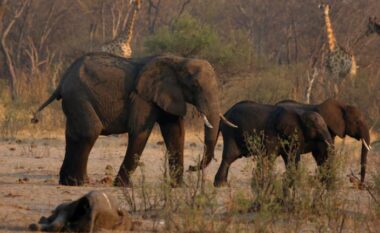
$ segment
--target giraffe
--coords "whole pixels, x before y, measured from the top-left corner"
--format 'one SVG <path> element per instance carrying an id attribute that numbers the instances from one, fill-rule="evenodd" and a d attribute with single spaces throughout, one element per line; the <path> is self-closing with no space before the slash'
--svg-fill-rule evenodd
<path id="1" fill-rule="evenodd" d="M 326 31 L 328 42 L 328 47 L 325 60 L 324 65 L 327 71 L 329 79 L 327 79 L 327 84 L 325 87 L 328 89 L 333 88 L 332 92 L 333 96 L 337 96 L 339 92 L 339 84 L 348 76 L 353 77 L 356 75 L 358 67 L 357 66 L 355 56 L 342 47 L 338 44 L 333 30 L 331 21 L 329 13 L 330 13 L 330 6 L 327 4 L 320 4 L 319 8 L 323 9 Z"/>
<path id="2" fill-rule="evenodd" d="M 375 17 L 369 17 L 369 20 L 367 25 L 367 29 L 366 36 L 368 36 L 372 34 L 377 33 L 379 36 L 380 34 L 380 23 L 377 22 L 377 18 Z"/>
<path id="3" fill-rule="evenodd" d="M 328 50 L 326 62 L 326 67 L 328 71 L 333 78 L 334 79 L 344 79 L 348 75 L 355 76 L 357 72 L 357 66 L 355 56 L 342 47 L 338 45 L 334 33 L 332 26 L 331 21 L 329 14 L 330 10 L 330 6 L 327 4 L 323 4 L 319 7 L 323 9 L 324 14 L 326 30 L 328 41 Z"/>
<path id="4" fill-rule="evenodd" d="M 128 58 L 131 57 L 132 53 L 131 45 L 130 45 L 132 37 L 133 29 L 137 14 L 140 8 L 141 4 L 141 0 L 133 0 L 133 5 L 127 22 L 126 29 L 119 34 L 115 39 L 106 43 L 101 46 L 101 51 L 111 53 L 115 55 Z"/>

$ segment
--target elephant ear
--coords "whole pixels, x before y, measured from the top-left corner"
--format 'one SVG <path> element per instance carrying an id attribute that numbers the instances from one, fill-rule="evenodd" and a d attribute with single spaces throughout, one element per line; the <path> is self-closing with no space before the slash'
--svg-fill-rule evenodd
<path id="1" fill-rule="evenodd" d="M 161 57 L 153 60 L 144 67 L 137 78 L 136 88 L 136 92 L 140 97 L 148 102 L 153 102 L 163 110 L 177 116 L 184 116 L 186 113 L 186 104 L 182 90 L 177 78 L 184 75 L 178 70 L 179 66 L 174 60 L 167 57 Z"/>
<path id="2" fill-rule="evenodd" d="M 345 136 L 346 128 L 346 123 L 345 119 L 344 106 L 339 102 L 333 99 L 328 99 L 317 107 L 318 111 L 318 113 L 322 116 L 326 123 L 329 129 L 333 134 L 337 135 L 342 138 Z"/>
<path id="3" fill-rule="evenodd" d="M 276 115 L 275 125 L 275 129 L 281 137 L 287 138 L 289 139 L 294 136 L 295 133 L 297 133 L 297 137 L 299 140 L 301 134 L 303 133 L 302 130 L 300 122 L 301 122 L 300 118 L 298 114 L 292 111 L 282 108 L 280 108 L 277 113 Z"/>

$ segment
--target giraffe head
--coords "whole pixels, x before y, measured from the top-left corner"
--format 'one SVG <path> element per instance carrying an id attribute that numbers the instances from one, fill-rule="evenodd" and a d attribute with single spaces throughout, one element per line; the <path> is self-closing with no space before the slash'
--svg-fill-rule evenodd
<path id="1" fill-rule="evenodd" d="M 323 9 L 324 14 L 328 15 L 330 10 L 330 5 L 329 4 L 325 4 L 321 3 L 320 5 L 319 3 L 319 8 L 322 9 Z"/>

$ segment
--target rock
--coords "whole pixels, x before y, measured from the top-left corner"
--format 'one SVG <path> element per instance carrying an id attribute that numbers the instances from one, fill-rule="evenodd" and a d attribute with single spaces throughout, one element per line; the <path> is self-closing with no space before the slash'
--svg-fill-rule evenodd
<path id="1" fill-rule="evenodd" d="M 29 182 L 29 178 L 25 177 L 24 178 L 20 178 L 18 179 L 18 183 L 23 184 Z"/>

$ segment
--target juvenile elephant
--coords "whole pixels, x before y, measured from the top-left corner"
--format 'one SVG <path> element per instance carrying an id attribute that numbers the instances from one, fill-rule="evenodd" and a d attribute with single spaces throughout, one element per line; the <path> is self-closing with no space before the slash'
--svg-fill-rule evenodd
<path id="1" fill-rule="evenodd" d="M 120 209 L 120 205 L 112 196 L 105 193 L 105 192 L 93 191 L 76 200 L 58 205 L 49 217 L 41 217 L 41 218 L 38 224 L 30 224 L 29 229 L 33 231 L 58 232 L 97 232 L 103 230 L 117 230 L 125 232 L 131 230 L 133 223 L 127 211 Z"/>
<path id="2" fill-rule="evenodd" d="M 231 128 L 222 123 L 220 127 L 223 136 L 224 144 L 221 164 L 215 177 L 214 186 L 223 186 L 227 181 L 228 171 L 231 164 L 237 159 L 243 156 L 257 155 L 257 151 L 251 151 L 255 148 L 249 148 L 248 135 L 264 133 L 263 145 L 267 155 L 281 155 L 287 167 L 289 160 L 288 154 L 292 151 L 295 155 L 295 163 L 297 164 L 300 159 L 300 154 L 304 153 L 308 149 L 304 147 L 309 143 L 311 144 L 321 142 L 323 146 L 322 150 L 326 150 L 331 142 L 332 144 L 332 139 L 327 127 L 322 117 L 317 113 L 310 111 L 300 114 L 295 111 L 276 106 L 260 104 L 249 101 L 244 101 L 236 104 L 227 111 L 224 116 L 230 121 L 237 125 L 239 128 Z M 286 141 L 288 142 L 295 141 L 297 146 L 290 148 L 282 143 Z"/>
<path id="3" fill-rule="evenodd" d="M 361 141 L 362 142 L 361 157 L 361 182 L 364 182 L 366 173 L 367 154 L 370 149 L 370 139 L 369 128 L 361 111 L 356 107 L 349 105 L 343 103 L 333 99 L 328 99 L 320 104 L 311 105 L 307 104 L 303 104 L 295 101 L 289 100 L 282 101 L 276 104 L 285 108 L 294 110 L 300 113 L 307 111 L 313 111 L 319 113 L 325 121 L 333 139 L 334 140 L 336 136 L 343 138 L 347 135 Z M 310 146 L 308 152 L 312 152 L 315 159 L 318 160 L 320 155 L 314 146 Z"/>
<path id="4" fill-rule="evenodd" d="M 92 53 L 83 56 L 75 61 L 66 71 L 57 88 L 46 102 L 37 110 L 36 114 L 56 99 L 62 99 L 62 108 L 67 120 L 66 125 L 66 148 L 65 157 L 60 172 L 59 183 L 65 185 L 81 185 L 87 181 L 87 162 L 90 151 L 99 135 L 129 133 L 128 146 L 126 155 L 115 180 L 115 185 L 122 186 L 130 186 L 130 174 L 134 172 L 155 122 L 159 124 L 169 155 L 170 174 L 172 178 L 173 185 L 181 184 L 183 173 L 184 127 L 183 117 L 186 113 L 186 103 L 193 104 L 201 114 L 205 122 L 204 137 L 206 157 L 212 157 L 217 138 L 219 123 L 221 117 L 218 96 L 218 88 L 215 71 L 207 61 L 198 59 L 191 59 L 170 55 L 157 56 L 138 59 L 134 58 L 127 59 L 105 53 Z M 33 117 L 32 122 L 38 122 L 37 118 Z"/>

